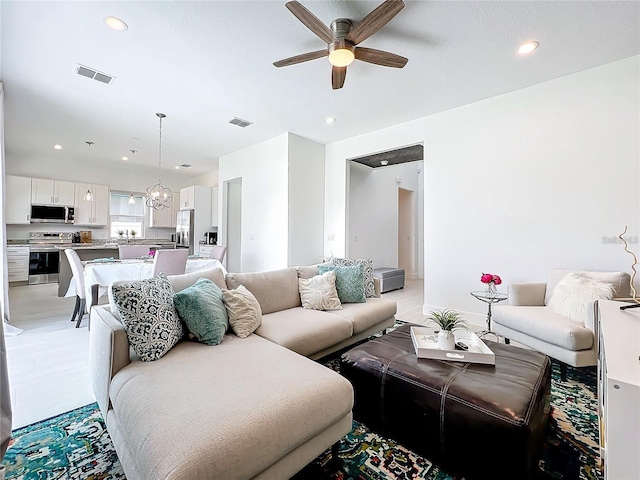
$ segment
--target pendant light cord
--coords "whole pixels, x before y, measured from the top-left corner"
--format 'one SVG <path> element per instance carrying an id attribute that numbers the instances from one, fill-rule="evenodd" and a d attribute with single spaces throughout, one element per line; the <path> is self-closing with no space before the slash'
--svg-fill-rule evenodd
<path id="1" fill-rule="evenodd" d="M 159 161 L 158 165 L 159 167 L 158 183 L 161 184 L 161 166 L 162 144 L 162 120 L 167 116 L 162 113 L 157 113 L 156 115 L 160 118 L 159 137 Z"/>

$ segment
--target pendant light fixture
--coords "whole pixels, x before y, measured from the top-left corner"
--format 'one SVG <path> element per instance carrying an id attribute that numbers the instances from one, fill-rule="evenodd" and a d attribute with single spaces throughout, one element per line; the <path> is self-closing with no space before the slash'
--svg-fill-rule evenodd
<path id="1" fill-rule="evenodd" d="M 160 126 L 159 133 L 159 144 L 158 183 L 152 187 L 147 188 L 147 194 L 146 205 L 157 210 L 170 208 L 172 204 L 172 193 L 170 189 L 162 184 L 161 179 L 161 162 L 162 140 L 162 120 L 167 116 L 162 113 L 156 113 L 156 115 L 159 119 Z"/>
<path id="2" fill-rule="evenodd" d="M 85 195 L 84 196 L 84 200 L 91 202 L 93 200 L 93 196 L 89 188 L 88 189 Z M 89 156 L 91 156 L 91 146 L 95 143 L 91 141 L 86 141 L 88 142 L 84 142 L 88 145 L 89 152 Z"/>
<path id="3" fill-rule="evenodd" d="M 136 202 L 135 197 L 133 191 L 133 167 L 134 159 L 136 151 L 135 149 L 130 150 L 130 151 L 132 155 L 131 162 L 131 191 L 130 196 L 128 200 L 128 204 L 133 205 L 135 205 Z"/>

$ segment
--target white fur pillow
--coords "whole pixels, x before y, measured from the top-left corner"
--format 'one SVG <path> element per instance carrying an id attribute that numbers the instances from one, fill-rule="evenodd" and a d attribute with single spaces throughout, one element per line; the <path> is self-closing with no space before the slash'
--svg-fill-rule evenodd
<path id="1" fill-rule="evenodd" d="M 559 314 L 583 325 L 585 321 L 587 303 L 599 299 L 611 299 L 613 294 L 613 285 L 575 273 L 567 273 L 557 284 L 549 301 L 548 306 L 554 311 Z"/>

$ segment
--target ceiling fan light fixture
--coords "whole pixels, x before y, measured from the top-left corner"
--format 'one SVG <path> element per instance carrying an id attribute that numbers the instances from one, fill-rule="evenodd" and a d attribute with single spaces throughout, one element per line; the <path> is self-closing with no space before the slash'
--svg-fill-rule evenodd
<path id="1" fill-rule="evenodd" d="M 518 55 L 523 56 L 525 56 L 531 53 L 536 50 L 539 46 L 539 42 L 535 41 L 531 40 L 533 41 L 527 41 L 520 45 L 517 51 Z"/>
<path id="2" fill-rule="evenodd" d="M 351 64 L 355 60 L 355 55 L 352 49 L 346 48 L 338 48 L 331 51 L 328 57 L 329 61 L 333 66 L 340 67 L 345 67 Z"/>

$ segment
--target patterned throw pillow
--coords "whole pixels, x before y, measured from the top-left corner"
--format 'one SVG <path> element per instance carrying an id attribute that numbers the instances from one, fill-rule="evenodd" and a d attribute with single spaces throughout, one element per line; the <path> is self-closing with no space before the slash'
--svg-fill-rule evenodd
<path id="1" fill-rule="evenodd" d="M 173 300 L 173 289 L 164 274 L 160 274 L 156 277 L 132 282 L 122 282 L 113 285 L 112 291 L 115 304 L 119 315 L 127 332 L 129 342 L 138 356 L 144 361 L 151 361 L 159 359 L 167 353 L 183 336 L 183 328 L 175 310 Z"/>
<path id="2" fill-rule="evenodd" d="M 364 278 L 365 296 L 368 298 L 375 297 L 375 291 L 373 270 L 373 261 L 369 259 L 355 259 L 355 260 L 343 258 L 333 258 L 332 261 L 335 266 L 344 266 L 361 265 L 363 270 Z"/>
<path id="3" fill-rule="evenodd" d="M 221 289 L 209 279 L 201 278 L 191 286 L 175 294 L 173 298 L 175 307 L 179 316 L 185 323 L 188 329 L 196 338 L 200 342 L 209 345 L 217 345 L 221 343 L 228 327 L 228 320 L 227 311 L 223 301 L 223 294 Z"/>
<path id="4" fill-rule="evenodd" d="M 363 271 L 361 265 L 345 266 L 329 266 L 319 265 L 318 270 L 321 275 L 329 271 L 334 271 L 336 274 L 336 289 L 341 303 L 362 303 L 366 302 Z"/>
<path id="5" fill-rule="evenodd" d="M 262 322 L 262 314 L 260 304 L 252 293 L 243 285 L 239 285 L 236 289 L 230 290 L 223 290 L 223 299 L 228 315 L 229 323 L 236 335 L 241 338 L 246 338 L 258 328 Z"/>
<path id="6" fill-rule="evenodd" d="M 321 275 L 317 275 L 308 279 L 298 278 L 300 296 L 303 308 L 318 310 L 331 310 L 342 309 L 335 285 L 336 281 L 336 275 L 334 271 L 330 271 Z"/>

